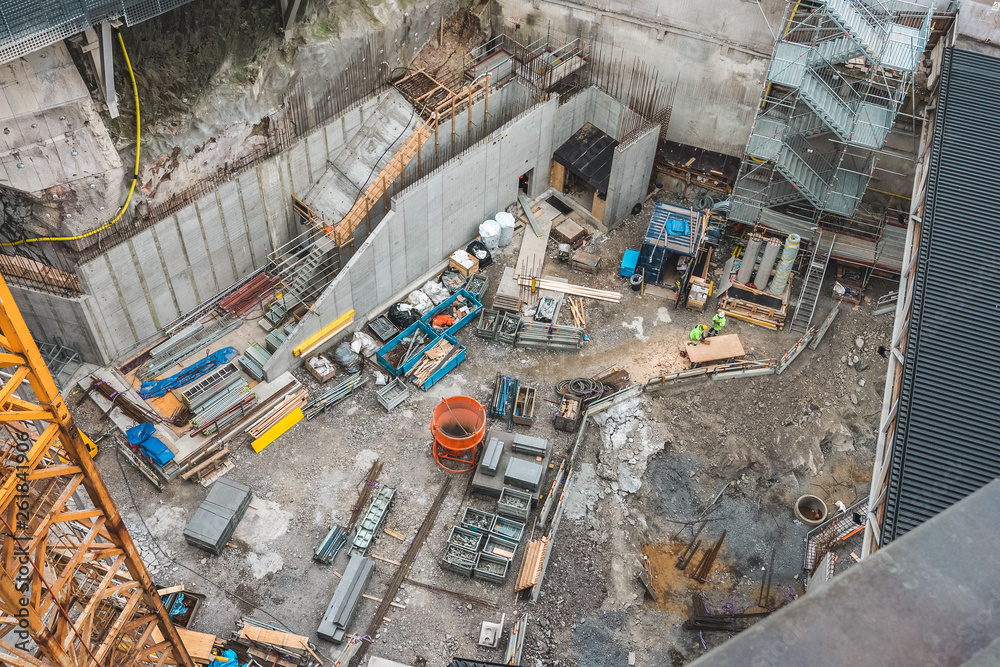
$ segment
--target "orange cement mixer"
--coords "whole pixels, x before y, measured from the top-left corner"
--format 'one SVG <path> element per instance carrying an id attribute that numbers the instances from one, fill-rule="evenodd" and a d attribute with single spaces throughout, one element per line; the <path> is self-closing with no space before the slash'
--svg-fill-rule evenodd
<path id="1" fill-rule="evenodd" d="M 466 396 L 456 396 L 448 398 L 443 398 L 434 411 L 430 427 L 433 438 L 432 450 L 434 458 L 438 465 L 452 473 L 464 473 L 473 470 L 477 463 L 486 428 L 486 409 L 474 399 Z"/>

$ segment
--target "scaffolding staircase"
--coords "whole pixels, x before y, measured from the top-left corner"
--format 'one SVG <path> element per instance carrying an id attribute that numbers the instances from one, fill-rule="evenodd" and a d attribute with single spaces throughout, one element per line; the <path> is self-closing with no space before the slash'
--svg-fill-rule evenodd
<path id="1" fill-rule="evenodd" d="M 801 335 L 806 333 L 809 329 L 814 313 L 834 244 L 835 234 L 820 232 L 814 243 L 814 249 L 810 263 L 804 277 L 794 315 L 789 325 L 789 331 Z"/>
<path id="2" fill-rule="evenodd" d="M 817 217 L 827 212 L 850 218 L 856 213 L 873 170 L 876 152 L 883 149 L 930 35 L 933 0 L 816 0 L 811 11 L 795 11 L 791 2 L 785 18 L 786 32 L 777 40 L 767 74 L 761 109 L 752 128 L 739 178 L 734 188 L 729 219 L 755 224 L 762 210 L 806 200 Z"/>

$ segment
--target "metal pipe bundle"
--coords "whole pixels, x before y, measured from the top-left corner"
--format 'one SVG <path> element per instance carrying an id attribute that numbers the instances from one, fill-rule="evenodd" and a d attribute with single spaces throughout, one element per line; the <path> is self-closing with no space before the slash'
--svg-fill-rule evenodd
<path id="1" fill-rule="evenodd" d="M 507 416 L 507 407 L 513 396 L 516 390 L 511 391 L 516 380 L 511 377 L 497 373 L 494 384 L 494 387 L 489 408 L 489 416 L 495 418 L 502 418 Z"/>
<path id="2" fill-rule="evenodd" d="M 350 376 L 327 392 L 316 398 L 304 406 L 303 411 L 307 419 L 311 419 L 319 414 L 328 410 L 338 403 L 346 398 L 358 388 L 362 386 L 368 381 L 367 378 L 361 378 L 361 374 L 358 373 Z"/>
<path id="3" fill-rule="evenodd" d="M 770 274 L 778 255 L 782 248 L 782 243 L 779 239 L 769 238 L 764 246 L 764 250 L 756 276 L 753 283 L 759 291 L 765 289 L 770 278 Z"/>
<path id="4" fill-rule="evenodd" d="M 787 238 L 781 258 L 777 265 L 776 274 L 771 284 L 769 289 L 772 295 L 779 296 L 784 292 L 790 274 L 799 249 L 800 237 L 795 234 L 791 234 Z"/>
<path id="5" fill-rule="evenodd" d="M 518 334 L 515 346 L 520 347 L 539 347 L 553 349 L 569 349 L 576 350 L 581 348 L 583 343 L 585 334 L 582 328 L 552 325 L 542 323 L 533 322 L 523 324 Z"/>
<path id="6" fill-rule="evenodd" d="M 761 246 L 764 242 L 763 236 L 759 234 L 751 234 L 748 238 L 746 247 L 742 257 L 742 262 L 736 276 L 736 282 L 746 285 L 751 278 Z"/>

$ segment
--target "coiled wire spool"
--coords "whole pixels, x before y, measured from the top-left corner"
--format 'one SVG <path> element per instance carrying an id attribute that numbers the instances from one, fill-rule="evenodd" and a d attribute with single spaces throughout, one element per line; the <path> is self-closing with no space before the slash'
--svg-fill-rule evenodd
<path id="1" fill-rule="evenodd" d="M 556 388 L 557 394 L 561 396 L 565 394 L 585 399 L 591 399 L 599 397 L 605 392 L 605 388 L 603 384 L 592 379 L 588 378 L 574 378 L 557 383 Z"/>

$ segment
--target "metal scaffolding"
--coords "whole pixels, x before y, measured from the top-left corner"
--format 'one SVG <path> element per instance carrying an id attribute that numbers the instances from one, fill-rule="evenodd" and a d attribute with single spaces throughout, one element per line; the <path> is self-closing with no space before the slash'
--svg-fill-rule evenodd
<path id="1" fill-rule="evenodd" d="M 21 315 L 5 282 L 0 278 L 0 365 L 12 373 L 0 390 L 0 610 L 0 665 L 80 667 L 87 665 L 194 666 L 111 497 Z"/>
<path id="2" fill-rule="evenodd" d="M 4 0 L 0 5 L 0 63 L 5 63 L 82 32 L 103 22 L 124 19 L 126 25 L 131 26 L 185 4 L 191 0 L 79 0 L 75 2 L 48 2 L 42 3 L 37 0 Z"/>
<path id="3" fill-rule="evenodd" d="M 741 222 L 757 224 L 762 210 L 795 207 L 797 216 L 837 231 L 847 231 L 855 217 L 860 215 L 865 236 L 878 239 L 884 220 L 871 224 L 872 213 L 863 209 L 861 203 L 881 151 L 910 90 L 911 83 L 932 31 L 933 0 L 807 0 L 787 3 L 782 32 L 776 42 L 762 93 L 760 108 L 749 137 L 739 177 L 734 189 L 729 219 Z"/>

